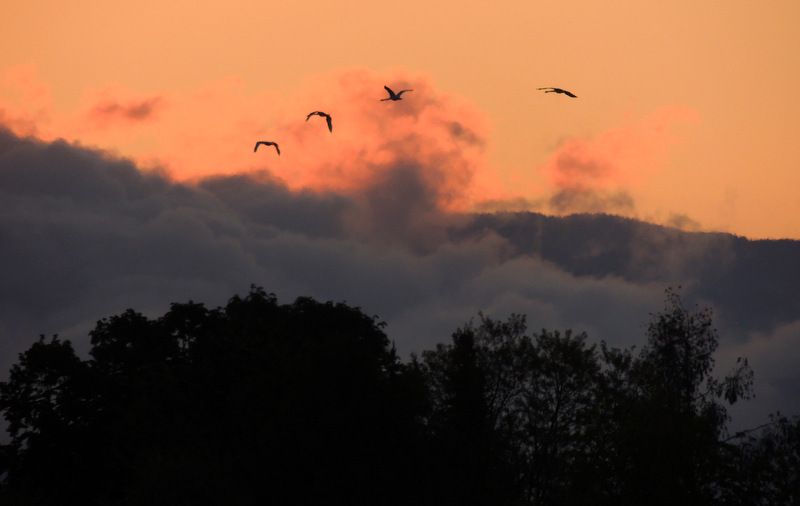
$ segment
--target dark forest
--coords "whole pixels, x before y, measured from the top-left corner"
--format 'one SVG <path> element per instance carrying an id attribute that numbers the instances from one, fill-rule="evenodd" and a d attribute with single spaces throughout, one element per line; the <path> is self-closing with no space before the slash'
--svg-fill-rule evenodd
<path id="1" fill-rule="evenodd" d="M 345 304 L 299 298 L 290 304 L 279 304 L 276 296 L 254 285 L 246 296 L 233 296 L 224 307 L 209 309 L 199 302 L 174 303 L 164 315 L 153 320 L 133 310 L 100 320 L 92 331 L 89 357 L 79 357 L 69 340 L 42 336 L 21 355 L 0 387 L 0 407 L 7 424 L 9 443 L 0 448 L 0 504 L 83 505 L 195 504 L 496 505 L 787 505 L 800 503 L 800 421 L 777 413 L 753 429 L 729 433 L 727 406 L 750 398 L 755 374 L 742 356 L 733 370 L 719 374 L 713 366 L 718 340 L 711 309 L 686 308 L 676 290 L 666 289 L 664 310 L 644 317 L 647 342 L 640 348 L 618 349 L 568 330 L 530 332 L 524 315 L 511 314 L 504 322 L 479 314 L 454 332 L 448 341 L 401 360 L 379 319 Z"/>

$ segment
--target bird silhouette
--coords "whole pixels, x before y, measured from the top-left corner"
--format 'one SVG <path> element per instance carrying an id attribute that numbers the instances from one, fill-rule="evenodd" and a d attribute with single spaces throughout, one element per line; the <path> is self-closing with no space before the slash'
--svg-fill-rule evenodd
<path id="1" fill-rule="evenodd" d="M 310 117 L 314 115 L 318 115 L 326 118 L 327 124 L 329 129 L 332 133 L 332 119 L 330 115 L 320 111 L 315 111 L 307 115 L 307 122 Z"/>
<path id="2" fill-rule="evenodd" d="M 409 89 L 400 91 L 401 92 L 396 93 L 387 86 L 383 86 L 387 91 L 389 93 L 389 97 L 380 100 L 383 101 L 390 100 L 394 101 L 401 100 L 401 95 L 405 92 L 410 91 L 414 91 Z"/>
<path id="3" fill-rule="evenodd" d="M 265 145 L 270 146 L 270 145 L 274 146 L 279 156 L 280 152 L 278 144 L 274 142 L 268 141 L 258 141 L 255 146 L 254 151 L 255 153 L 260 145 Z"/>
<path id="4" fill-rule="evenodd" d="M 577 96 L 568 91 L 562 89 L 560 88 L 549 87 L 545 88 L 538 88 L 538 90 L 548 90 L 544 93 L 548 93 L 552 92 L 561 94 L 565 94 L 570 97 L 575 98 L 577 98 Z"/>

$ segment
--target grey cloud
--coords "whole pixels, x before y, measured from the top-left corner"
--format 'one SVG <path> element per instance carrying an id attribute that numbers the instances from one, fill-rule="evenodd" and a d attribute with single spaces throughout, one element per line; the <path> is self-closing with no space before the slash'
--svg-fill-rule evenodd
<path id="1" fill-rule="evenodd" d="M 454 218 L 447 215 L 439 209 L 440 190 L 428 181 L 423 174 L 425 168 L 410 162 L 400 162 L 393 169 L 377 177 L 371 185 L 352 197 L 355 207 L 350 209 L 346 217 L 348 230 L 355 235 L 364 238 L 379 238 L 386 243 L 411 248 L 419 252 L 428 252 L 440 246 L 446 241 L 446 226 Z"/>
<path id="2" fill-rule="evenodd" d="M 569 151 L 563 151 L 558 156 L 556 160 L 556 165 L 560 173 L 575 176 L 579 176 L 583 179 L 589 179 L 602 177 L 613 168 L 609 165 L 596 160 L 587 160 L 581 157 L 575 155 Z"/>
<path id="3" fill-rule="evenodd" d="M 669 226 L 685 231 L 690 231 L 694 232 L 702 230 L 701 229 L 700 223 L 695 220 L 684 214 L 671 214 L 666 224 Z"/>
<path id="4" fill-rule="evenodd" d="M 4 375 L 17 355 L 40 334 L 58 333 L 74 342 L 79 350 L 87 350 L 87 334 L 96 320 L 131 308 L 153 315 L 163 314 L 171 302 L 193 300 L 216 306 L 255 282 L 287 302 L 300 295 L 347 302 L 388 322 L 387 332 L 402 353 L 422 350 L 449 339 L 450 333 L 480 311 L 499 319 L 512 312 L 527 313 L 530 328 L 571 328 L 621 346 L 642 343 L 647 313 L 660 310 L 665 286 L 683 284 L 687 302 L 714 305 L 725 352 L 755 342 L 753 335 L 778 336 L 776 329 L 798 319 L 798 242 L 755 242 L 723 234 L 695 234 L 607 215 L 577 215 L 560 218 L 531 213 L 448 214 L 437 207 L 441 190 L 427 171 L 441 170 L 403 162 L 384 169 L 372 185 L 353 195 L 290 191 L 278 180 L 265 175 L 214 177 L 193 186 L 171 182 L 156 174 L 141 173 L 131 162 L 62 142 L 42 143 L 0 131 L 0 320 L 0 374 Z M 782 393 L 786 412 L 800 412 L 800 400 Z M 768 368 L 775 355 L 763 355 L 758 366 Z"/>
<path id="5" fill-rule="evenodd" d="M 462 140 L 468 144 L 483 147 L 485 144 L 483 137 L 479 135 L 459 121 L 450 121 L 446 123 L 447 129 L 453 138 L 456 138 Z"/>
<path id="6" fill-rule="evenodd" d="M 491 200 L 483 201 L 475 205 L 473 210 L 478 213 L 491 213 L 498 212 L 505 213 L 531 211 L 540 211 L 546 208 L 546 199 L 535 199 L 533 200 L 520 197 L 514 199 L 502 200 Z"/>
<path id="7" fill-rule="evenodd" d="M 213 177 L 203 180 L 199 186 L 215 197 L 226 206 L 232 216 L 236 216 L 241 226 L 259 227 L 290 231 L 314 237 L 337 237 L 342 235 L 343 231 L 342 215 L 353 208 L 353 203 L 345 197 L 332 193 L 317 193 L 309 191 L 291 192 L 279 181 L 262 174 L 256 178 L 240 175 L 221 177 Z"/>
<path id="8" fill-rule="evenodd" d="M 630 194 L 624 190 L 610 191 L 605 191 L 593 189 L 582 189 L 566 188 L 558 191 L 549 198 L 549 209 L 556 214 L 579 213 L 614 213 L 629 214 L 634 208 L 634 201 Z"/>
<path id="9" fill-rule="evenodd" d="M 797 343 L 800 339 L 800 319 L 778 325 L 770 332 L 752 332 L 748 340 L 740 345 L 723 348 L 720 362 L 725 368 L 734 363 L 736 358 L 742 356 L 747 358 L 755 373 L 755 399 L 740 406 L 734 406 L 733 414 L 741 418 L 738 422 L 741 428 L 751 427 L 760 422 L 754 413 L 774 412 L 779 411 L 787 415 L 797 414 L 797 408 L 800 404 L 800 391 L 797 387 L 800 383 L 800 348 Z"/>
<path id="10" fill-rule="evenodd" d="M 781 323 L 794 320 L 800 312 L 800 272 L 797 261 L 800 256 L 800 241 L 753 241 L 723 233 L 690 233 L 615 216 L 600 214 L 579 214 L 560 218 L 533 213 L 496 213 L 475 215 L 467 226 L 460 228 L 453 236 L 460 238 L 474 236 L 491 231 L 504 237 L 519 255 L 534 255 L 575 276 L 616 277 L 636 285 L 653 284 L 664 287 L 681 285 L 689 303 L 711 305 L 716 312 L 720 325 L 729 328 L 731 339 L 738 341 L 746 339 L 746 332 L 773 328 Z"/>
<path id="11" fill-rule="evenodd" d="M 90 116 L 100 121 L 105 121 L 118 118 L 134 121 L 142 121 L 148 119 L 154 115 L 157 109 L 164 101 L 161 97 L 156 96 L 123 104 L 116 100 L 106 101 L 96 104 L 90 112 Z"/>

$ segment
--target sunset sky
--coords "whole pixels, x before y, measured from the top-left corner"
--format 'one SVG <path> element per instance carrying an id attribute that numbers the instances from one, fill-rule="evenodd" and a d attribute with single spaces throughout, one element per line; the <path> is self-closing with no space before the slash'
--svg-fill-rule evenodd
<path id="1" fill-rule="evenodd" d="M 442 208 L 461 210 L 523 209 L 558 214 L 600 210 L 691 230 L 724 231 L 753 238 L 800 238 L 800 34 L 800 4 L 795 0 L 762 2 L 538 1 L 469 2 L 408 0 L 391 4 L 353 0 L 281 2 L 227 1 L 122 2 L 29 0 L 7 4 L 0 19 L 0 122 L 18 135 L 65 140 L 134 159 L 141 169 L 165 171 L 177 180 L 195 180 L 203 176 L 257 171 L 282 180 L 292 189 L 334 189 L 354 195 L 387 164 L 410 158 L 429 168 Z M 400 102 L 385 101 L 384 83 L 395 89 L 413 88 Z M 280 158 L 272 149 L 252 153 L 255 140 L 274 140 L 282 146 Z M 579 99 L 536 91 L 537 87 L 559 86 L 576 94 Z M 333 133 L 328 132 L 321 117 L 304 118 L 316 109 L 333 115 Z"/>
<path id="2" fill-rule="evenodd" d="M 27 1 L 6 4 L 0 17 L 0 347 L 0 377 L 36 336 L 58 334 L 88 351 L 87 334 L 98 320 L 132 308 L 152 316 L 166 313 L 171 302 L 200 301 L 212 308 L 256 283 L 288 303 L 300 296 L 347 302 L 387 322 L 387 333 L 404 354 L 431 348 L 480 312 L 498 319 L 525 313 L 532 329 L 571 329 L 615 346 L 642 346 L 648 317 L 661 309 L 665 288 L 681 286 L 688 306 L 712 307 L 721 338 L 717 366 L 722 372 L 740 356 L 750 357 L 757 376 L 757 406 L 743 424 L 759 425 L 769 412 L 800 413 L 800 303 L 797 241 L 749 241 L 728 235 L 684 233 L 631 220 L 587 215 L 560 218 L 491 212 L 526 210 L 552 215 L 608 213 L 691 231 L 726 232 L 753 239 L 800 238 L 800 2 L 496 1 L 491 3 L 411 0 L 389 4 L 363 1 L 227 2 Z M 399 101 L 386 101 L 385 87 L 411 90 Z M 579 98 L 539 91 L 539 87 L 561 87 Z M 314 110 L 333 116 L 332 133 L 320 116 L 305 117 Z M 252 150 L 258 140 L 278 142 L 281 154 L 269 147 Z"/>

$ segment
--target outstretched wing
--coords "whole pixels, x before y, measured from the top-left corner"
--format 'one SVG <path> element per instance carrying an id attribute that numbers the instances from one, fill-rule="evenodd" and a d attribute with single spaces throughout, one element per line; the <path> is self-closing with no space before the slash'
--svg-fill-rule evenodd
<path id="1" fill-rule="evenodd" d="M 397 96 L 400 97 L 403 93 L 411 91 L 414 91 L 410 89 L 405 89 L 407 90 L 403 90 L 397 93 Z"/>
<path id="2" fill-rule="evenodd" d="M 330 115 L 326 115 L 327 124 L 330 132 L 332 132 L 332 119 Z"/>
<path id="3" fill-rule="evenodd" d="M 545 90 L 545 93 L 549 93 L 551 92 L 559 94 L 565 94 L 573 98 L 577 98 L 577 96 L 566 90 L 560 88 L 552 87 L 545 87 L 543 88 L 536 88 L 539 90 Z"/>
<path id="4" fill-rule="evenodd" d="M 384 87 L 388 93 L 389 93 L 390 97 L 395 97 L 396 95 L 389 87 L 385 85 Z"/>
<path id="5" fill-rule="evenodd" d="M 275 146 L 277 152 L 279 156 L 280 155 L 280 151 L 277 143 L 269 141 L 258 141 L 255 146 L 254 151 L 255 153 L 260 145 L 265 145 L 269 146 L 270 145 Z"/>

